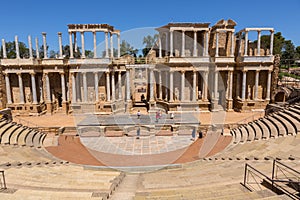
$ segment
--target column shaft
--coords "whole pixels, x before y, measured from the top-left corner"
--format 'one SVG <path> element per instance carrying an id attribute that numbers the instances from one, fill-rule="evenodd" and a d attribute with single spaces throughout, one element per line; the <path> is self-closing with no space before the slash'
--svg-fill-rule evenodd
<path id="1" fill-rule="evenodd" d="M 62 33 L 60 32 L 58 32 L 59 46 L 59 58 L 63 58 L 63 54 L 62 43 Z"/>
<path id="2" fill-rule="evenodd" d="M 85 54 L 85 44 L 84 35 L 84 31 L 80 32 L 81 34 L 81 45 L 82 51 L 81 58 L 85 58 L 86 57 Z"/>
<path id="3" fill-rule="evenodd" d="M 181 92 L 180 90 L 181 95 L 180 93 L 181 99 L 179 100 L 184 101 L 185 99 L 184 98 L 185 94 L 184 96 L 185 84 L 185 71 L 181 71 Z"/>
<path id="4" fill-rule="evenodd" d="M 5 75 L 6 87 L 7 101 L 8 104 L 12 104 L 11 91 L 10 84 L 9 75 L 7 72 Z"/>
<path id="5" fill-rule="evenodd" d="M 170 102 L 173 102 L 174 101 L 173 94 L 173 88 L 174 90 L 173 81 L 173 73 L 175 72 L 171 71 L 170 72 L 170 89 L 169 87 L 170 93 L 170 100 L 169 98 Z"/>
<path id="6" fill-rule="evenodd" d="M 72 103 L 75 103 L 76 101 L 76 86 L 75 73 L 73 72 L 71 73 L 72 79 Z"/>
<path id="7" fill-rule="evenodd" d="M 37 104 L 37 96 L 36 87 L 35 74 L 33 73 L 31 73 L 31 80 L 32 90 L 33 100 L 33 104 Z"/>
<path id="8" fill-rule="evenodd" d="M 121 71 L 119 71 L 118 74 L 118 89 L 119 87 L 118 93 L 119 91 L 118 95 L 118 99 L 121 100 L 122 100 L 122 82 Z"/>
<path id="9" fill-rule="evenodd" d="M 243 75 L 242 86 L 242 100 L 244 101 L 245 100 L 246 92 L 246 83 L 247 75 L 247 71 L 243 71 Z"/>
<path id="10" fill-rule="evenodd" d="M 193 51 L 193 57 L 197 57 L 197 31 L 194 31 L 194 38 Z"/>
<path id="11" fill-rule="evenodd" d="M 261 41 L 261 31 L 258 31 L 257 42 L 257 55 L 260 56 Z"/>
<path id="12" fill-rule="evenodd" d="M 233 85 L 233 71 L 229 71 L 229 92 L 228 99 L 231 100 L 232 100 L 232 95 L 233 87 L 232 89 Z"/>
<path id="13" fill-rule="evenodd" d="M 244 56 L 248 56 L 248 31 L 245 31 L 245 41 L 244 52 Z"/>
<path id="14" fill-rule="evenodd" d="M 214 74 L 214 99 L 217 100 L 219 99 L 218 90 L 218 73 L 220 73 L 216 70 Z"/>
<path id="15" fill-rule="evenodd" d="M 81 100 L 81 82 L 80 84 L 81 74 L 78 72 L 77 71 L 76 78 L 76 92 L 77 102 L 80 102 Z"/>
<path id="16" fill-rule="evenodd" d="M 195 102 L 196 100 L 197 91 L 196 87 L 197 75 L 197 71 L 193 71 L 193 79 L 192 94 L 192 101 Z"/>
<path id="17" fill-rule="evenodd" d="M 99 89 L 98 82 L 98 72 L 94 72 L 94 80 L 95 94 L 95 101 L 98 102 L 99 100 L 99 91 L 98 87 Z"/>
<path id="18" fill-rule="evenodd" d="M 62 101 L 65 102 L 66 102 L 66 90 L 65 81 L 65 77 L 64 73 L 59 74 L 61 75 L 61 81 L 62 95 Z"/>
<path id="19" fill-rule="evenodd" d="M 94 55 L 94 58 L 97 58 L 97 44 L 96 31 L 94 31 L 93 34 L 93 41 L 94 51 L 93 49 L 94 53 L 93 51 Z"/>
<path id="20" fill-rule="evenodd" d="M 129 101 L 130 99 L 130 70 L 128 69 L 126 69 L 126 100 Z"/>
<path id="21" fill-rule="evenodd" d="M 87 84 L 87 77 L 85 76 L 87 76 L 86 72 L 82 72 L 83 82 L 83 89 L 84 97 L 83 95 L 84 99 L 84 102 L 88 102 L 88 92 L 87 89 L 88 91 Z"/>
<path id="22" fill-rule="evenodd" d="M 270 100 L 270 96 L 271 86 L 271 80 L 272 72 L 270 71 L 268 71 L 267 87 L 267 89 L 266 100 Z"/>
<path id="23" fill-rule="evenodd" d="M 106 100 L 108 101 L 112 100 L 110 98 L 110 73 L 108 72 L 106 72 Z"/>
<path id="24" fill-rule="evenodd" d="M 15 48 L 16 52 L 16 58 L 19 59 L 20 57 L 19 47 L 18 36 L 15 36 L 15 46 L 16 50 Z"/>
<path id="25" fill-rule="evenodd" d="M 167 71 L 165 71 L 165 99 L 167 102 L 168 98 L 168 84 L 169 86 L 168 81 L 168 77 L 169 75 Z"/>
<path id="26" fill-rule="evenodd" d="M 46 98 L 48 102 L 51 102 L 51 98 L 50 87 L 50 83 L 48 73 L 45 73 L 46 87 Z"/>
<path id="27" fill-rule="evenodd" d="M 108 45 L 108 33 L 106 30 L 105 35 L 105 49 L 106 53 L 105 57 L 108 58 L 109 58 Z"/>
<path id="28" fill-rule="evenodd" d="M 32 59 L 33 57 L 32 44 L 32 40 L 30 35 L 28 35 L 28 42 L 29 48 L 28 46 L 29 50 L 29 58 Z"/>
<path id="29" fill-rule="evenodd" d="M 162 72 L 160 71 L 158 72 L 159 78 L 159 99 L 162 99 Z"/>
<path id="30" fill-rule="evenodd" d="M 215 53 L 215 57 L 218 57 L 219 55 L 219 32 L 216 32 L 216 48 L 215 46 L 216 50 Z"/>
<path id="31" fill-rule="evenodd" d="M 113 42 L 113 33 L 110 33 L 110 51 L 111 55 L 110 55 L 112 59 L 114 57 L 114 53 Z"/>
<path id="32" fill-rule="evenodd" d="M 120 33 L 117 34 L 118 50 L 118 57 L 119 59 L 121 55 L 120 54 Z"/>
<path id="33" fill-rule="evenodd" d="M 208 88 L 208 73 L 209 72 L 205 71 L 203 73 L 203 87 L 202 91 L 203 89 L 202 94 L 203 92 L 202 96 L 202 100 L 206 101 L 207 100 Z"/>
<path id="34" fill-rule="evenodd" d="M 46 37 L 46 33 L 44 32 L 42 33 L 43 39 L 43 45 L 44 55 L 44 59 L 47 59 L 48 58 L 47 51 L 47 46 Z"/>
<path id="35" fill-rule="evenodd" d="M 234 31 L 232 31 L 231 34 L 231 46 L 230 57 L 234 57 L 234 53 L 235 39 Z"/>
<path id="36" fill-rule="evenodd" d="M 259 71 L 256 71 L 255 82 L 255 88 L 254 99 L 257 100 L 258 98 L 258 92 L 259 78 Z"/>
<path id="37" fill-rule="evenodd" d="M 24 93 L 23 86 L 22 75 L 20 72 L 18 75 L 19 88 L 20 96 L 20 103 L 22 104 L 26 103 L 24 101 Z"/>
<path id="38" fill-rule="evenodd" d="M 270 55 L 273 55 L 273 50 L 274 36 L 274 32 L 272 29 L 270 39 Z"/>
<path id="39" fill-rule="evenodd" d="M 205 44 L 204 55 L 207 56 L 208 56 L 209 42 L 209 33 L 208 29 L 205 33 Z"/>
<path id="40" fill-rule="evenodd" d="M 36 58 L 40 59 L 38 58 L 40 58 L 39 49 L 39 44 L 37 36 L 35 39 L 36 49 Z"/>
<path id="41" fill-rule="evenodd" d="M 73 51 L 72 35 L 72 32 L 69 32 L 69 44 L 70 54 L 70 58 L 74 58 Z"/>
<path id="42" fill-rule="evenodd" d="M 7 57 L 6 43 L 4 39 L 2 39 L 2 46 L 3 54 L 3 58 L 6 59 Z"/>
<path id="43" fill-rule="evenodd" d="M 173 57 L 173 31 L 170 31 L 170 57 Z"/>
<path id="44" fill-rule="evenodd" d="M 184 57 L 185 57 L 185 32 L 186 31 L 182 30 L 182 49 L 181 56 Z"/>
<path id="45" fill-rule="evenodd" d="M 158 37 L 159 47 L 159 58 L 162 58 L 162 47 L 161 36 L 160 33 Z"/>
<path id="46" fill-rule="evenodd" d="M 149 94 L 150 96 L 150 101 L 153 101 L 154 99 L 154 89 L 153 91 L 154 87 L 154 74 L 152 73 L 154 73 L 152 68 L 148 69 L 150 70 L 150 79 L 149 77 L 150 81 L 150 86 L 149 84 L 150 90 Z"/>

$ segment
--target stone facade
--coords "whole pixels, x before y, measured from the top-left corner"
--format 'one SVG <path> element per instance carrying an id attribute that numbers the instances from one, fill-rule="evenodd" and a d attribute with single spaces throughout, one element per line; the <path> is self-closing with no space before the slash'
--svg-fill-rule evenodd
<path id="1" fill-rule="evenodd" d="M 236 23 L 232 20 L 221 20 L 211 27 L 209 23 L 170 23 L 157 29 L 159 37 L 156 44 L 142 63 L 130 56 L 120 56 L 120 31 L 107 24 L 74 24 L 68 25 L 70 51 L 68 59 L 64 57 L 62 49 L 62 33 L 58 31 L 59 54 L 57 58 L 48 58 L 46 48 L 41 59 L 41 53 L 37 49 L 35 58 L 30 47 L 29 58 L 20 58 L 19 53 L 17 35 L 15 40 L 17 59 L 7 59 L 4 38 L 2 41 L 3 57 L 0 61 L 2 73 L 0 77 L 0 106 L 12 108 L 13 112 L 23 114 L 30 114 L 51 113 L 59 111 L 67 113 L 73 112 L 108 113 L 129 111 L 133 106 L 146 106 L 150 111 L 160 107 L 166 111 L 181 112 L 199 111 L 236 110 L 240 111 L 265 108 L 270 101 L 271 87 L 275 84 L 272 80 L 274 57 L 272 52 L 274 32 L 274 28 L 246 28 L 235 34 L 235 27 Z M 85 56 L 84 36 L 85 32 L 93 32 L 94 55 L 92 59 Z M 105 52 L 102 58 L 97 51 L 97 32 L 103 32 L 105 36 Z M 262 31 L 270 34 L 270 49 L 261 49 L 260 40 Z M 257 43 L 250 43 L 247 35 L 249 31 L 257 32 Z M 118 45 L 116 54 L 110 50 L 113 46 L 113 38 L 116 34 Z M 81 35 L 81 55 L 78 56 L 77 32 Z M 47 46 L 46 33 L 42 33 L 44 46 Z M 28 46 L 32 47 L 31 37 L 28 36 Z M 38 46 L 38 39 L 36 39 L 36 46 Z"/>

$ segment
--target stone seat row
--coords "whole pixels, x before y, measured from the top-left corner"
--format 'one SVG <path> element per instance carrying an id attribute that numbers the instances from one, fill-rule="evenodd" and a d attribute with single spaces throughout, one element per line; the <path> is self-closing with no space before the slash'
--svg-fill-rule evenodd
<path id="1" fill-rule="evenodd" d="M 15 145 L 24 146 L 35 147 L 40 148 L 46 136 L 47 135 L 37 130 L 18 124 L 14 122 L 10 122 L 6 120 L 2 119 L 0 122 L 0 142 L 1 144 L 10 145 Z"/>
<path id="2" fill-rule="evenodd" d="M 276 138 L 281 136 L 292 135 L 297 135 L 300 131 L 300 105 L 294 105 L 285 109 L 278 111 L 259 119 L 249 123 L 245 125 L 240 126 L 229 131 L 234 138 L 234 143 L 236 144 L 241 142 L 242 143 L 249 141 L 272 138 Z"/>

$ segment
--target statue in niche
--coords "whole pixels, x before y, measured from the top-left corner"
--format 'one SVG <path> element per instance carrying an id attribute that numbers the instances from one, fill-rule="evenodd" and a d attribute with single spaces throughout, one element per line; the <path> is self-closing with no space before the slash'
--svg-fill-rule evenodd
<path id="1" fill-rule="evenodd" d="M 175 100 L 179 100 L 179 90 L 176 86 L 175 90 L 174 94 L 175 92 Z"/>
<path id="2" fill-rule="evenodd" d="M 26 95 L 26 99 L 28 103 L 31 103 L 32 101 L 32 97 L 31 93 L 29 93 Z"/>

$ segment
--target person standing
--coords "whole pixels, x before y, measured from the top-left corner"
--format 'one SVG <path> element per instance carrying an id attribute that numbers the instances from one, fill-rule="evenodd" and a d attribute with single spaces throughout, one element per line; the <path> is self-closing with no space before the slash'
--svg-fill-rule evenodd
<path id="1" fill-rule="evenodd" d="M 139 109 L 137 113 L 137 118 L 140 119 L 141 113 Z"/>

